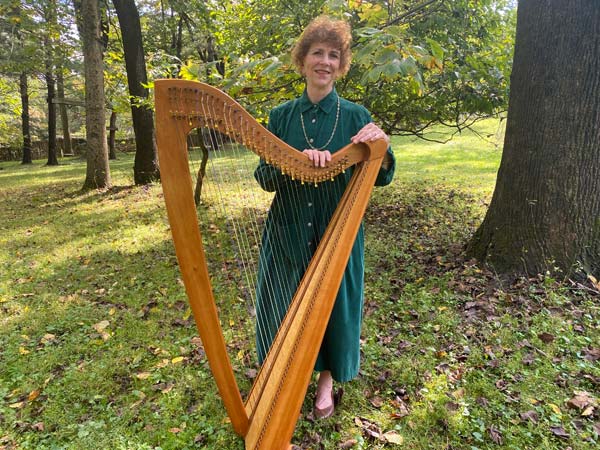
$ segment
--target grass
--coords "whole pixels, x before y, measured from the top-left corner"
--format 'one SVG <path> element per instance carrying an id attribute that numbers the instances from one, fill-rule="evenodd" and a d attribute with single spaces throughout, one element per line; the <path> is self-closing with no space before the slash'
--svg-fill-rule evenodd
<path id="1" fill-rule="evenodd" d="M 444 146 L 402 137 L 394 140 L 399 165 L 394 184 L 375 191 L 366 219 L 367 239 L 366 300 L 360 377 L 344 386 L 343 402 L 332 419 L 314 422 L 307 399 L 293 442 L 306 449 L 354 448 L 463 449 L 592 449 L 598 445 L 599 322 L 598 298 L 541 276 L 502 286 L 490 272 L 463 257 L 462 248 L 480 222 L 492 192 L 500 156 L 498 122 L 481 124 L 479 131 L 488 141 L 468 131 Z M 110 164 L 115 189 L 81 193 L 86 164 L 78 159 L 66 159 L 57 167 L 46 167 L 41 160 L 29 166 L 0 162 L 0 449 L 243 449 L 243 444 L 233 433 L 219 399 L 190 315 L 174 255 L 160 185 L 133 187 L 132 156 L 122 155 Z M 252 365 L 247 355 L 251 340 L 243 337 L 245 329 L 230 321 L 227 334 L 245 346 L 234 349 L 232 359 L 243 386 L 248 387 Z"/>

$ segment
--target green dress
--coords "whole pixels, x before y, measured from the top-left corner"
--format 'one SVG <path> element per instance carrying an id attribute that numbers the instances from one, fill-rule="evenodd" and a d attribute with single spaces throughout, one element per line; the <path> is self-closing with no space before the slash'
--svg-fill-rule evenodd
<path id="1" fill-rule="evenodd" d="M 320 183 L 317 187 L 309 183 L 302 184 L 283 174 L 277 169 L 261 160 L 255 171 L 255 178 L 264 190 L 275 193 L 263 231 L 258 271 L 257 292 L 257 348 L 260 364 L 263 361 L 290 302 L 325 229 L 351 176 L 352 169 L 339 175 L 331 182 Z M 333 153 L 349 143 L 351 137 L 372 120 L 368 111 L 361 106 L 340 98 L 338 115 L 338 96 L 335 89 L 317 104 L 312 104 L 306 93 L 297 99 L 282 104 L 271 111 L 268 127 L 271 132 L 298 150 L 310 149 L 307 138 L 315 148 L 323 147 L 332 136 L 326 149 Z M 333 309 L 315 367 L 317 371 L 330 370 L 336 381 L 349 381 L 358 375 L 360 359 L 360 333 L 362 320 L 364 281 L 364 231 L 361 223 Z M 388 149 L 393 162 L 387 170 L 382 168 L 375 184 L 381 186 L 391 183 L 395 167 L 393 153 Z M 301 113 L 305 128 L 301 126 Z M 332 132 L 336 123 L 338 117 L 333 137 Z"/>

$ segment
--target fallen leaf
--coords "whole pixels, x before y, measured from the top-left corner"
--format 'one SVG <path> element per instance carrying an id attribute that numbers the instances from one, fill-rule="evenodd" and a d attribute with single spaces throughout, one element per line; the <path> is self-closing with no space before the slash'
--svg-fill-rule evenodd
<path id="1" fill-rule="evenodd" d="M 108 332 L 104 331 L 110 324 L 110 322 L 106 320 L 105 320 L 92 325 L 92 326 L 101 336 L 104 341 L 106 341 L 110 339 L 110 335 Z"/>
<path id="2" fill-rule="evenodd" d="M 398 433 L 399 432 L 393 431 L 388 431 L 381 436 L 383 440 L 389 443 L 400 445 L 403 443 L 403 436 Z"/>
<path id="3" fill-rule="evenodd" d="M 501 379 L 495 383 L 495 386 L 500 390 L 506 390 L 508 384 L 505 380 Z"/>
<path id="4" fill-rule="evenodd" d="M 581 410 L 585 409 L 589 406 L 596 406 L 596 399 L 592 395 L 585 391 L 576 391 L 574 397 L 567 401 L 566 405 L 572 408 Z"/>
<path id="5" fill-rule="evenodd" d="M 560 409 L 557 405 L 550 403 L 548 405 L 552 410 L 555 414 L 560 415 L 562 415 L 562 413 Z"/>
<path id="6" fill-rule="evenodd" d="M 529 353 L 527 353 L 522 359 L 522 363 L 526 365 L 530 365 L 534 363 L 536 358 L 535 357 L 535 353 L 531 352 Z"/>
<path id="7" fill-rule="evenodd" d="M 168 431 L 172 433 L 179 433 L 183 430 L 177 427 L 172 427 L 174 428 L 170 428 Z"/>
<path id="8" fill-rule="evenodd" d="M 20 402 L 16 402 L 8 405 L 9 407 L 10 408 L 15 409 L 19 409 L 23 407 L 25 403 L 26 402 L 21 401 Z"/>
<path id="9" fill-rule="evenodd" d="M 28 396 L 28 400 L 31 401 L 35 400 L 40 394 L 40 391 L 38 390 L 34 390 L 30 392 Z"/>
<path id="10" fill-rule="evenodd" d="M 399 419 L 408 416 L 410 413 L 408 408 L 404 401 L 401 400 L 403 399 L 398 398 L 392 402 L 393 406 L 397 409 L 390 415 L 394 419 Z"/>
<path id="11" fill-rule="evenodd" d="M 488 428 L 488 432 L 493 442 L 499 445 L 502 445 L 503 441 L 501 433 L 494 425 L 492 425 Z"/>
<path id="12" fill-rule="evenodd" d="M 555 336 L 549 333 L 545 332 L 538 334 L 538 338 L 543 342 L 547 344 L 553 342 L 555 338 Z"/>
<path id="13" fill-rule="evenodd" d="M 532 410 L 520 414 L 520 418 L 523 420 L 528 420 L 534 423 L 537 423 L 539 419 L 539 416 L 536 411 Z"/>
<path id="14" fill-rule="evenodd" d="M 171 360 L 172 365 L 173 364 L 176 364 L 182 362 L 184 359 L 184 357 L 180 356 L 178 357 L 176 357 Z"/>
<path id="15" fill-rule="evenodd" d="M 570 436 L 564 429 L 562 426 L 558 426 L 556 427 L 550 427 L 550 429 L 554 435 L 561 438 L 568 439 Z"/>
<path id="16" fill-rule="evenodd" d="M 584 352 L 584 358 L 589 361 L 593 362 L 599 359 L 600 359 L 600 348 L 593 348 L 589 349 L 584 349 L 583 354 Z"/>
<path id="17" fill-rule="evenodd" d="M 460 388 L 451 393 L 451 394 L 453 398 L 458 399 L 463 398 L 465 395 L 465 390 L 464 388 Z"/>
<path id="18" fill-rule="evenodd" d="M 358 442 L 356 439 L 350 439 L 340 444 L 339 447 L 341 449 L 349 449 L 355 446 Z"/>
<path id="19" fill-rule="evenodd" d="M 460 407 L 460 405 L 458 403 L 454 402 L 447 402 L 445 405 L 446 409 L 451 412 L 457 412 Z"/>
<path id="20" fill-rule="evenodd" d="M 165 394 L 170 392 L 174 387 L 174 383 L 167 383 L 165 387 L 161 389 L 161 393 Z"/>
<path id="21" fill-rule="evenodd" d="M 136 376 L 138 379 L 142 379 L 143 380 L 149 378 L 149 376 L 152 374 L 149 372 L 139 372 L 141 373 L 137 373 Z"/>
<path id="22" fill-rule="evenodd" d="M 383 406 L 384 402 L 384 401 L 381 397 L 377 396 L 376 396 L 371 399 L 370 398 L 370 403 L 376 408 L 380 408 Z"/>
<path id="23" fill-rule="evenodd" d="M 45 428 L 44 423 L 45 422 L 38 422 L 34 424 L 30 427 L 35 431 L 38 431 L 43 432 Z"/>
<path id="24" fill-rule="evenodd" d="M 594 411 L 594 406 L 588 406 L 581 414 L 581 416 L 588 417 L 593 415 Z"/>
<path id="25" fill-rule="evenodd" d="M 381 440 L 381 431 L 379 427 L 375 424 L 371 422 L 366 419 L 358 417 L 355 417 L 355 424 L 361 428 L 364 434 L 368 437 L 373 438 L 377 440 Z"/>
<path id="26" fill-rule="evenodd" d="M 101 321 L 91 326 L 98 332 L 99 333 L 100 333 L 106 329 L 110 324 L 110 322 L 106 320 Z"/>
<path id="27" fill-rule="evenodd" d="M 53 334 L 47 333 L 41 338 L 40 343 L 45 345 L 53 342 L 54 340 L 55 342 L 56 336 Z"/>
<path id="28" fill-rule="evenodd" d="M 587 278 L 597 290 L 600 290 L 600 283 L 593 275 L 589 274 L 588 274 Z"/>

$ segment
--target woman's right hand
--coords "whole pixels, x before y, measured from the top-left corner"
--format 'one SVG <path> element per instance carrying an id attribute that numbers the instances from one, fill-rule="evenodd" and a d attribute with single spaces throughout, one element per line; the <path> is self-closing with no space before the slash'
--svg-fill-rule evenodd
<path id="1" fill-rule="evenodd" d="M 331 153 L 327 150 L 306 149 L 302 152 L 308 156 L 309 160 L 313 162 L 315 167 L 326 167 L 327 163 L 331 161 Z"/>

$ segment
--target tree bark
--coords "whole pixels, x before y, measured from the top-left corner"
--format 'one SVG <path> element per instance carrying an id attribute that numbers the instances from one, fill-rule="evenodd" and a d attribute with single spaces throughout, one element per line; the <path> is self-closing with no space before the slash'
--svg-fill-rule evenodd
<path id="1" fill-rule="evenodd" d="M 28 85 L 27 72 L 21 72 L 20 77 L 20 92 L 22 109 L 21 116 L 23 142 L 22 159 L 22 164 L 32 164 L 32 153 L 31 142 L 30 125 L 29 104 Z"/>
<path id="2" fill-rule="evenodd" d="M 530 0 L 519 2 L 516 42 L 504 150 L 493 197 L 485 218 L 468 248 L 470 254 L 491 264 L 495 270 L 506 275 L 551 273 L 555 276 L 584 278 L 587 274 L 600 278 L 600 96 L 600 11 L 596 0 L 576 0 L 569 2 L 554 0 Z"/>
<path id="3" fill-rule="evenodd" d="M 50 35 L 51 30 L 56 26 L 56 0 L 50 0 L 47 5 L 44 13 L 47 26 L 47 31 L 44 36 L 45 64 L 45 79 L 47 87 L 47 92 L 48 114 L 47 120 L 48 126 L 48 156 L 47 165 L 58 165 L 57 152 L 56 127 L 56 104 L 54 103 L 55 95 L 54 60 L 54 45 L 53 40 Z"/>
<path id="4" fill-rule="evenodd" d="M 84 57 L 85 89 L 86 121 L 87 161 L 86 179 L 83 188 L 88 189 L 105 188 L 111 186 L 110 168 L 108 162 L 108 149 L 106 136 L 105 107 L 103 64 L 100 23 L 100 18 L 98 0 L 81 0 L 81 7 L 83 51 Z"/>
<path id="5" fill-rule="evenodd" d="M 117 129 L 116 124 L 117 117 L 117 113 L 113 110 L 111 112 L 109 124 L 109 136 L 108 140 L 109 158 L 111 160 L 115 160 L 117 159 L 116 155 L 115 144 L 116 133 Z"/>
<path id="6" fill-rule="evenodd" d="M 65 103 L 59 103 L 59 109 L 61 120 L 61 125 L 63 136 L 63 141 L 62 154 L 71 156 L 73 153 L 71 140 L 69 126 L 69 121 L 67 107 Z M 59 67 L 57 71 L 57 92 L 60 99 L 65 99 L 63 75 L 62 72 L 62 67 Z"/>
<path id="7" fill-rule="evenodd" d="M 153 111 L 142 103 L 149 98 L 149 90 L 143 86 L 147 83 L 147 78 L 139 14 L 134 0 L 113 0 L 122 33 L 123 44 L 129 92 L 131 97 L 131 105 L 133 125 L 136 143 L 136 150 L 134 168 L 134 178 L 135 184 L 146 184 L 159 178 L 159 173 L 157 151 L 154 130 Z"/>

